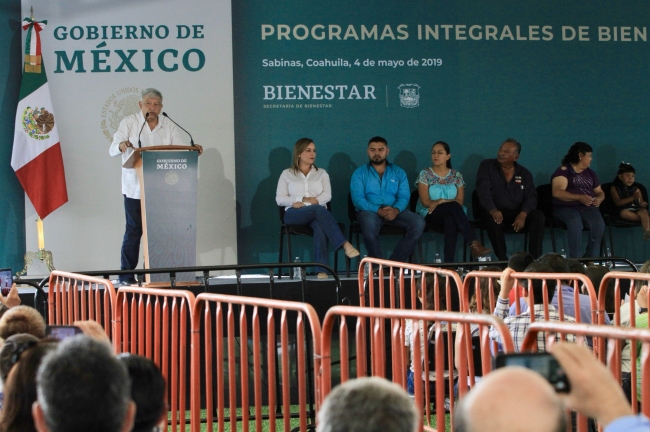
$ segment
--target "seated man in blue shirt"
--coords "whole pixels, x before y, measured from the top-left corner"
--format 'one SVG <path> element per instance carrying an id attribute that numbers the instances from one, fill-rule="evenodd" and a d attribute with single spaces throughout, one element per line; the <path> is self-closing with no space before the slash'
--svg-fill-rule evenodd
<path id="1" fill-rule="evenodd" d="M 409 204 L 410 192 L 408 180 L 404 170 L 387 161 L 389 150 L 387 142 L 384 138 L 376 136 L 370 139 L 367 150 L 369 158 L 369 163 L 356 169 L 351 178 L 350 190 L 352 199 L 356 209 L 359 224 L 366 248 L 370 257 L 383 258 L 379 234 L 381 227 L 385 224 L 391 224 L 405 229 L 407 234 L 399 241 L 389 260 L 406 262 L 413 251 L 425 227 L 425 222 L 423 218 L 407 209 Z"/>

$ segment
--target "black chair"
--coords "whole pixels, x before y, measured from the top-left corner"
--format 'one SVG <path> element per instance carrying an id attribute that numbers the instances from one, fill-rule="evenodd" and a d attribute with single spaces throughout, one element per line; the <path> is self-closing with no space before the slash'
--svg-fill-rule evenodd
<path id="1" fill-rule="evenodd" d="M 485 240 L 484 235 L 487 228 L 487 224 L 485 220 L 481 218 L 481 215 L 487 213 L 480 203 L 477 192 L 475 189 L 472 193 L 472 214 L 474 221 L 474 228 L 479 229 L 480 235 L 481 243 L 485 245 Z M 524 250 L 528 251 L 529 231 L 527 225 L 517 233 L 511 225 L 503 227 L 504 234 L 524 234 Z"/>
<path id="2" fill-rule="evenodd" d="M 432 224 L 427 222 L 423 233 L 442 234 L 444 235 L 444 230 L 442 226 L 437 224 Z M 409 204 L 409 209 L 415 213 L 418 200 L 419 200 L 419 193 L 417 189 L 411 193 Z M 425 262 L 421 239 L 418 243 L 419 253 L 419 257 L 421 262 Z M 467 245 L 463 238 L 463 260 L 467 260 Z"/>
<path id="3" fill-rule="evenodd" d="M 359 237 L 361 230 L 357 217 L 357 213 L 350 193 L 348 195 L 348 216 L 350 221 L 349 238 L 351 241 L 354 233 L 355 243 L 355 247 L 360 251 L 360 239 Z M 394 225 L 384 224 L 380 230 L 379 234 L 380 236 L 389 235 L 398 235 L 402 236 L 406 235 L 406 229 Z M 413 261 L 411 255 L 410 261 Z M 362 259 L 361 255 L 358 259 Z"/>
<path id="4" fill-rule="evenodd" d="M 281 225 L 280 231 L 279 254 L 278 262 L 283 263 L 283 240 L 286 233 L 286 239 L 288 252 L 289 262 L 291 262 L 292 256 L 291 235 L 313 237 L 313 231 L 311 227 L 306 225 L 284 224 L 285 206 L 279 206 L 279 213 Z M 346 264 L 346 274 L 348 278 L 350 275 L 350 260 L 346 255 L 342 247 L 334 253 L 334 271 L 338 271 L 338 252 L 343 252 Z M 343 223 L 338 222 L 338 225 L 344 235 L 345 235 L 345 227 Z M 278 267 L 278 278 L 282 278 L 282 269 Z M 329 212 L 332 210 L 329 201 L 326 205 Z M 293 278 L 292 273 L 290 278 Z"/>
<path id="5" fill-rule="evenodd" d="M 557 252 L 554 228 L 560 228 L 566 230 L 567 228 L 566 224 L 553 216 L 552 187 L 551 183 L 537 186 L 538 201 L 537 208 L 544 213 L 546 220 L 546 226 L 549 230 L 551 235 L 551 240 L 553 252 Z M 600 245 L 600 253 L 602 256 L 605 245 L 604 235 Z M 583 228 L 583 231 L 588 231 L 588 228 Z"/>
<path id="6" fill-rule="evenodd" d="M 600 210 L 608 230 L 609 240 L 609 244 L 612 256 L 615 256 L 612 231 L 612 227 L 621 228 L 634 228 L 639 226 L 642 224 L 637 221 L 631 221 L 621 218 L 610 193 L 613 183 L 603 183 L 601 187 L 605 195 L 605 199 L 601 205 Z M 648 198 L 647 189 L 639 183 L 638 186 L 645 202 L 648 202 Z"/>

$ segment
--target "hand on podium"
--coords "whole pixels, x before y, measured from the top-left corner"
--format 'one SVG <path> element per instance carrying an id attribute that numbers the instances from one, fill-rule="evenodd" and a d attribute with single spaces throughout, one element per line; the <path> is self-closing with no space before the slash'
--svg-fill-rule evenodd
<path id="1" fill-rule="evenodd" d="M 119 148 L 120 152 L 124 153 L 129 147 L 133 147 L 131 143 L 128 141 L 123 141 L 119 144 Z"/>

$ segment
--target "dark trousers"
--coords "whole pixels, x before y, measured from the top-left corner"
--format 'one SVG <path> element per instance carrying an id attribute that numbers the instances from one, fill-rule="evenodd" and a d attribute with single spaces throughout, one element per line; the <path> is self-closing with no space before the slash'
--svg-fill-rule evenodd
<path id="1" fill-rule="evenodd" d="M 432 213 L 428 214 L 425 218 L 426 222 L 432 225 L 437 229 L 442 228 L 444 235 L 444 262 L 454 262 L 455 258 L 456 246 L 458 233 L 462 233 L 461 234 L 468 245 L 477 239 L 471 227 L 467 217 L 461 205 L 456 201 L 451 201 L 437 206 Z"/>
<path id="2" fill-rule="evenodd" d="M 124 203 L 126 223 L 125 233 L 123 239 L 121 254 L 121 270 L 127 270 L 136 269 L 138 262 L 140 243 L 143 230 L 142 228 L 141 203 L 139 199 L 132 199 L 124 196 Z M 135 279 L 131 276 L 120 276 L 120 282 L 131 282 Z"/>
<path id="3" fill-rule="evenodd" d="M 501 210 L 503 216 L 503 220 L 501 224 L 497 224 L 492 216 L 485 210 L 481 208 L 481 218 L 486 224 L 486 229 L 495 254 L 499 260 L 504 261 L 508 260 L 505 237 L 505 232 L 514 232 L 512 225 L 521 210 Z M 523 228 L 528 230 L 529 242 L 529 248 L 528 252 L 535 258 L 541 257 L 545 223 L 545 217 L 542 211 L 535 209 L 530 212 L 527 217 Z"/>

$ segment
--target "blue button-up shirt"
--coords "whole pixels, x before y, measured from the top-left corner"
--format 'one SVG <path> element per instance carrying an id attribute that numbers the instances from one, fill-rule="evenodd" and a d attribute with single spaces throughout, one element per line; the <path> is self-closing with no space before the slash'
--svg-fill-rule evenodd
<path id="1" fill-rule="evenodd" d="M 384 206 L 388 206 L 396 208 L 401 212 L 408 208 L 410 192 L 407 176 L 404 170 L 393 164 L 388 162 L 382 178 L 377 172 L 370 162 L 365 165 L 360 167 L 355 170 L 351 178 L 350 189 L 352 199 L 357 211 L 368 211 L 377 212 L 380 207 Z"/>

